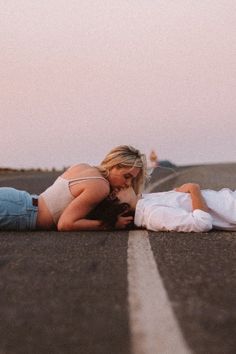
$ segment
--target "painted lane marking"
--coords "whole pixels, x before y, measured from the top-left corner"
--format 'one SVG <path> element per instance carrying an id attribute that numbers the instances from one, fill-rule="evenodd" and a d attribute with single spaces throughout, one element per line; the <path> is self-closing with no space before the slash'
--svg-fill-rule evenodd
<path id="1" fill-rule="evenodd" d="M 154 189 L 155 188 L 160 185 L 168 181 L 181 175 L 184 172 L 173 172 L 172 174 L 159 180 L 158 181 L 147 186 L 147 187 L 145 191 L 145 193 L 149 193 L 153 191 Z"/>
<path id="2" fill-rule="evenodd" d="M 143 230 L 129 232 L 128 249 L 128 296 L 131 336 L 132 354 L 189 354 L 191 353 L 186 344 L 181 333 L 174 315 L 154 258 L 148 236 L 148 232 Z"/>

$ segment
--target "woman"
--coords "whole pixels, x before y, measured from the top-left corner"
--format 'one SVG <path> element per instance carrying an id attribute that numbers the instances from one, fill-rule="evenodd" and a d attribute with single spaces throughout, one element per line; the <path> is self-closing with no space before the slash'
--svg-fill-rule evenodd
<path id="1" fill-rule="evenodd" d="M 117 215 L 127 215 L 127 211 L 134 211 L 134 218 L 131 216 L 127 217 L 130 221 L 134 220 L 135 226 L 144 228 L 155 231 L 199 232 L 207 232 L 213 228 L 216 229 L 236 231 L 236 192 L 226 188 L 219 191 L 209 190 L 200 190 L 199 184 L 187 183 L 172 191 L 166 192 L 153 193 L 143 194 L 141 198 L 138 198 L 133 189 L 129 188 L 121 190 L 107 198 L 99 205 L 95 209 L 90 216 L 102 219 L 107 225 L 107 227 L 123 228 L 126 226 L 121 224 Z"/>
<path id="2" fill-rule="evenodd" d="M 0 230 L 14 230 L 57 229 L 61 231 L 84 230 L 99 230 L 103 229 L 104 225 L 100 220 L 92 220 L 86 219 L 86 215 L 100 202 L 109 195 L 110 189 L 115 190 L 132 186 L 137 193 L 143 189 L 146 173 L 146 161 L 145 156 L 136 149 L 130 146 L 122 145 L 111 150 L 99 166 L 95 167 L 87 164 L 80 164 L 72 167 L 59 176 L 52 186 L 38 196 L 11 188 L 0 188 Z M 126 225 L 128 221 L 123 217 L 121 223 Z"/>

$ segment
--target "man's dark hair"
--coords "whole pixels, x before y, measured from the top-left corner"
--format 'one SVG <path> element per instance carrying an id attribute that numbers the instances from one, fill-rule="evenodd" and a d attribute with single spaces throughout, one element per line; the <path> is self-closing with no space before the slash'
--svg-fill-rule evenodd
<path id="1" fill-rule="evenodd" d="M 97 220 L 101 220 L 110 228 L 115 228 L 115 225 L 117 221 L 119 215 L 126 216 L 134 216 L 134 212 L 130 210 L 130 205 L 127 203 L 120 203 L 118 197 L 112 198 L 109 196 L 106 198 L 95 207 L 87 216 L 88 219 Z"/>

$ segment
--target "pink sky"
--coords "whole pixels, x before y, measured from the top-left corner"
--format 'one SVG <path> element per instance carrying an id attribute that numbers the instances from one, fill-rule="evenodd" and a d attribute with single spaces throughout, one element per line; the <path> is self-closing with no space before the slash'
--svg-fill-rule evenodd
<path id="1" fill-rule="evenodd" d="M 1 60 L 0 70 L 1 84 L 0 99 L 1 149 L 0 166 L 21 167 L 61 167 L 80 162 L 98 163 L 113 146 L 121 144 L 132 144 L 148 154 L 154 148 L 161 159 L 168 159 L 178 164 L 236 161 L 236 101 L 235 97 L 236 81 L 236 4 L 234 0 L 200 1 L 178 0 L 119 0 L 83 0 L 0 0 L 0 38 Z"/>

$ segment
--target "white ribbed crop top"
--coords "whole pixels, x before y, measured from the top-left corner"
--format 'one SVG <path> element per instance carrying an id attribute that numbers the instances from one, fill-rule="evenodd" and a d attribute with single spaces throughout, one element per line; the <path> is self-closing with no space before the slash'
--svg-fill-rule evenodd
<path id="1" fill-rule="evenodd" d="M 50 212 L 56 225 L 65 208 L 66 208 L 75 197 L 71 194 L 70 187 L 71 186 L 81 182 L 85 180 L 94 179 L 102 179 L 109 183 L 104 177 L 94 176 L 77 178 L 73 179 L 66 179 L 60 176 L 59 176 L 52 185 L 43 192 L 40 196 L 42 196 Z"/>

